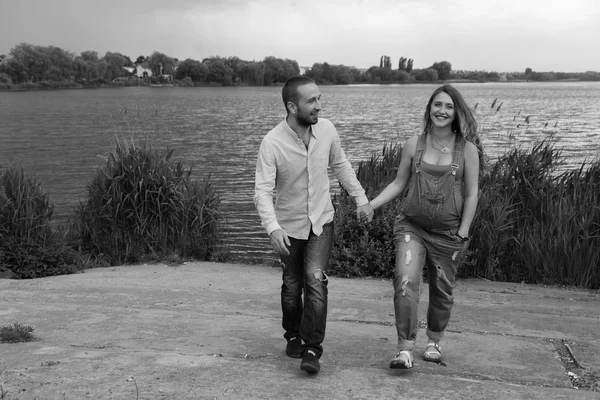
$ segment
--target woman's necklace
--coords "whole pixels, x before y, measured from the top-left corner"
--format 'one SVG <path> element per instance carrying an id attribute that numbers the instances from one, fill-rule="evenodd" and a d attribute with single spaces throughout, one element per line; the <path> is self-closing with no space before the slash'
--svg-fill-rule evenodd
<path id="1" fill-rule="evenodd" d="M 434 141 L 442 148 L 438 150 L 445 154 L 450 152 L 450 147 L 448 147 L 454 138 L 455 137 L 451 137 L 446 144 L 447 145 L 444 145 L 437 140 L 438 139 L 434 137 Z"/>

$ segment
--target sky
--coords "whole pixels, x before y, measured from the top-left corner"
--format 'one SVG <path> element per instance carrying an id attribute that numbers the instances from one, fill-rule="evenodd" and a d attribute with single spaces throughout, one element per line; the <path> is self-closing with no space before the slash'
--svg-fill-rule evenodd
<path id="1" fill-rule="evenodd" d="M 302 67 L 325 62 L 363 68 L 379 65 L 381 55 L 388 55 L 396 68 L 400 57 L 412 58 L 414 68 L 427 68 L 435 62 L 449 61 L 453 70 L 477 70 L 503 72 L 523 72 L 527 68 L 540 72 L 573 72 L 600 71 L 600 0 L 594 0 L 323 0 L 7 0 L 0 0 L 0 54 L 8 54 L 15 45 L 25 42 L 35 45 L 59 47 L 77 54 L 91 49 L 101 56 L 108 51 L 123 53 L 134 61 L 139 55 L 150 56 L 155 50 L 175 58 L 201 60 L 212 56 L 235 57 L 249 61 L 259 61 L 269 56 L 294 60 Z"/>

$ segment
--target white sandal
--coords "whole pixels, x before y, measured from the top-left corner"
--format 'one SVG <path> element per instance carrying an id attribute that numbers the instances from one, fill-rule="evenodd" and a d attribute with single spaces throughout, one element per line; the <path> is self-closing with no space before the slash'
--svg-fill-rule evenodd
<path id="1" fill-rule="evenodd" d="M 439 362 L 442 360 L 441 347 L 436 343 L 428 343 L 425 351 L 423 355 L 423 359 L 426 361 L 431 362 Z M 428 349 L 433 348 L 433 351 Z"/>
<path id="2" fill-rule="evenodd" d="M 413 367 L 413 358 L 412 351 L 402 350 L 404 351 L 400 351 L 390 363 L 390 368 L 395 369 L 409 369 Z"/>

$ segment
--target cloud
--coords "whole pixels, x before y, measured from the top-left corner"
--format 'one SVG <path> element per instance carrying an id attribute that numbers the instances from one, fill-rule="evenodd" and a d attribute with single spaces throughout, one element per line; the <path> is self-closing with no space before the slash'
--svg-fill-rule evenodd
<path id="1" fill-rule="evenodd" d="M 343 1 L 311 0 L 140 0 L 118 1 L 64 0 L 58 8 L 55 2 L 44 0 L 0 0 L 0 23 L 4 32 L 0 37 L 0 55 L 22 41 L 42 45 L 53 45 L 75 52 L 86 50 L 122 52 L 133 58 L 159 51 L 173 57 L 200 59 L 216 55 L 227 57 L 236 56 L 246 60 L 261 60 L 267 56 L 295 59 L 302 65 L 311 65 L 316 62 L 350 65 L 364 68 L 377 64 L 381 55 L 389 55 L 395 63 L 402 56 L 414 59 L 415 67 L 422 68 L 445 59 L 459 69 L 520 70 L 526 65 L 538 70 L 557 70 L 576 71 L 597 68 L 600 63 L 600 54 L 589 50 L 597 47 L 596 38 L 600 37 L 600 7 L 595 0 L 546 1 L 506 0 L 351 0 Z"/>

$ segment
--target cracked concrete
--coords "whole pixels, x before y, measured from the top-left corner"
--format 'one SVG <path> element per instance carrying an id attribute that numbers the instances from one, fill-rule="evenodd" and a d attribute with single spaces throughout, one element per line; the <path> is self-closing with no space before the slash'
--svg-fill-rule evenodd
<path id="1" fill-rule="evenodd" d="M 278 399 L 282 398 L 365 399 L 395 398 L 400 399 L 598 399 L 600 364 L 600 292 L 482 281 L 458 281 L 452 318 L 442 346 L 445 366 L 423 362 L 421 355 L 427 341 L 421 322 L 414 368 L 406 372 L 387 368 L 396 348 L 391 281 L 329 277 L 329 315 L 321 373 L 310 376 L 299 369 L 300 360 L 286 357 L 282 330 L 279 292 L 281 284 L 280 269 L 263 266 L 208 263 L 190 263 L 175 268 L 159 264 L 89 270 L 82 274 L 21 281 L 0 280 L 0 325 L 19 323 L 33 326 L 37 341 L 17 344 L 0 344 L 0 384 L 6 400 L 23 399 Z M 424 322 L 427 303 L 427 284 L 420 301 L 419 319 Z M 584 376 L 588 386 L 581 389 Z"/>

